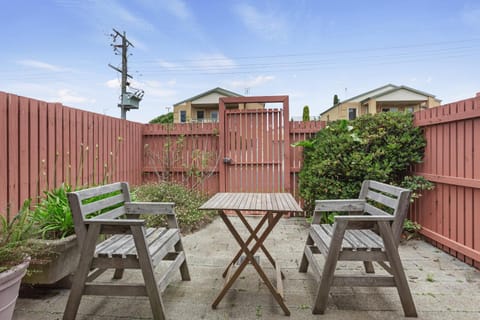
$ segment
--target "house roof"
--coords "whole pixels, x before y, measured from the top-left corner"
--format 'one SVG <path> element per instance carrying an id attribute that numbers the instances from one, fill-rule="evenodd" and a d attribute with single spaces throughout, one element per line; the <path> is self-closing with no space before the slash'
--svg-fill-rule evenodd
<path id="1" fill-rule="evenodd" d="M 217 87 L 202 93 L 186 99 L 179 102 L 173 105 L 174 107 L 189 101 L 193 101 L 208 95 L 215 93 L 225 96 L 232 97 L 241 97 L 243 96 L 239 94 L 219 87 Z"/>
<path id="2" fill-rule="evenodd" d="M 369 96 L 361 101 L 362 103 L 367 101 L 370 99 L 377 99 L 381 97 L 392 93 L 393 92 L 400 90 L 405 90 L 424 96 L 435 98 L 435 96 L 431 94 L 418 90 L 402 85 L 403 86 L 396 86 L 396 88 L 383 92 L 377 94 L 373 96 Z"/>
<path id="3" fill-rule="evenodd" d="M 326 113 L 333 109 L 340 104 L 341 104 L 357 100 L 358 102 L 363 103 L 371 99 L 378 99 L 378 98 L 399 90 L 406 90 L 422 95 L 430 97 L 435 98 L 435 96 L 431 94 L 418 90 L 408 87 L 403 85 L 399 86 L 391 84 L 388 84 L 383 86 L 369 91 L 340 102 L 338 104 L 331 107 L 325 111 L 320 114 L 321 115 Z"/>

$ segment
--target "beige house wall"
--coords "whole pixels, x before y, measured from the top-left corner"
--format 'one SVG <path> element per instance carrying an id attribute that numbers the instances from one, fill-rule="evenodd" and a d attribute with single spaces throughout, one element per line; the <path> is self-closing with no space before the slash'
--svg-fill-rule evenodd
<path id="1" fill-rule="evenodd" d="M 441 103 L 442 102 L 432 97 L 429 97 L 427 103 L 427 108 L 431 108 L 435 107 L 440 106 Z"/>
<path id="2" fill-rule="evenodd" d="M 212 112 L 218 112 L 219 110 L 218 104 L 216 105 L 206 105 L 202 106 L 200 105 L 194 106 L 190 101 L 174 107 L 174 123 L 180 123 L 180 111 L 186 111 L 186 123 L 197 119 L 197 111 L 204 111 L 204 116 L 207 122 L 212 118 Z M 248 109 L 246 110 L 263 109 L 265 104 L 260 103 L 248 103 L 244 104 L 239 104 L 237 108 L 241 110 Z"/>
<path id="3" fill-rule="evenodd" d="M 191 118 L 191 113 L 192 109 L 191 106 L 191 102 L 186 102 L 186 103 L 176 106 L 175 106 L 173 111 L 174 115 L 174 123 L 180 123 L 180 111 L 186 111 L 186 117 L 187 123 Z"/>
<path id="4" fill-rule="evenodd" d="M 348 112 L 349 108 L 353 108 L 357 109 L 357 116 L 359 116 L 362 108 L 359 102 L 348 102 L 346 103 L 341 103 L 331 110 L 323 114 L 321 120 L 328 121 L 333 121 L 341 119 L 348 119 Z"/>
<path id="5" fill-rule="evenodd" d="M 341 119 L 348 119 L 348 112 L 349 108 L 357 108 L 357 117 L 366 114 L 375 114 L 381 112 L 385 108 L 397 108 L 398 112 L 411 111 L 415 112 L 422 109 L 422 105 L 428 108 L 432 108 L 440 105 L 440 101 L 429 96 L 428 100 L 419 104 L 414 104 L 406 102 L 404 103 L 397 101 L 378 101 L 374 99 L 368 100 L 368 103 L 363 104 L 362 106 L 360 102 L 353 102 L 341 103 L 337 106 L 326 113 L 322 114 L 321 120 L 326 121 L 333 121 Z"/>

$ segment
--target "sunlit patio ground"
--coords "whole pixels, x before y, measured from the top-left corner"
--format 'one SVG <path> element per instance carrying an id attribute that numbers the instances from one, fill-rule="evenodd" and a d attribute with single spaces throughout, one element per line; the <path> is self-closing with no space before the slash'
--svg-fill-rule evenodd
<path id="1" fill-rule="evenodd" d="M 223 283 L 222 271 L 239 247 L 228 231 L 221 219 L 217 218 L 214 222 L 197 232 L 183 237 L 192 280 L 188 282 L 182 282 L 179 275 L 164 292 L 163 297 L 168 319 L 288 319 L 252 267 L 248 266 L 217 308 L 213 311 L 211 304 L 219 292 Z M 317 285 L 311 272 L 299 273 L 298 268 L 309 227 L 303 218 L 282 219 L 265 243 L 280 264 L 286 277 L 284 285 L 286 303 L 291 312 L 290 319 L 404 319 L 396 288 L 333 288 L 330 295 L 327 312 L 323 315 L 312 315 L 311 307 Z M 400 245 L 400 253 L 420 319 L 480 319 L 480 272 L 421 240 L 411 240 Z M 122 319 L 152 319 L 148 298 L 83 296 L 77 319 L 107 320 Z M 29 297 L 21 297 L 17 302 L 13 319 L 38 320 L 61 319 L 69 291 L 65 289 L 50 289 L 31 292 Z M 262 255 L 260 260 L 268 275 L 273 279 L 274 273 L 267 260 Z M 345 270 L 353 268 L 361 270 L 364 265 L 340 262 L 338 267 Z M 141 279 L 140 273 L 127 271 L 125 276 Z M 251 217 L 249 221 L 254 225 L 259 218 Z M 238 218 L 232 218 L 236 225 L 242 224 Z"/>

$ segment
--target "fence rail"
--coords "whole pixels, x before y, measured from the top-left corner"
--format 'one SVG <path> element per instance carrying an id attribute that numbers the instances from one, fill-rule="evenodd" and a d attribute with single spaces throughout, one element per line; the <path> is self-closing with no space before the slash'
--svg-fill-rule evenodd
<path id="1" fill-rule="evenodd" d="M 480 138 L 480 94 L 476 97 L 415 113 L 415 125 L 419 126 L 424 130 L 427 144 L 423 163 L 415 166 L 414 173 L 425 177 L 435 183 L 435 189 L 424 193 L 422 197 L 415 203 L 411 211 L 411 217 L 422 225 L 422 234 L 434 241 L 436 245 L 460 259 L 470 264 L 480 267 L 480 202 Z"/>

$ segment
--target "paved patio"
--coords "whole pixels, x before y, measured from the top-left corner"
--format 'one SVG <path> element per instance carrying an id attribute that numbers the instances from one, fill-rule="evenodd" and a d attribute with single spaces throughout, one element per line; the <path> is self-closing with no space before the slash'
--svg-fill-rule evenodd
<path id="1" fill-rule="evenodd" d="M 191 282 L 182 282 L 179 276 L 166 290 L 163 295 L 167 316 L 171 319 L 287 319 L 252 267 L 246 269 L 216 309 L 212 311 L 211 306 L 223 283 L 222 273 L 238 246 L 218 217 L 214 222 L 198 232 L 184 237 L 184 244 L 192 278 Z M 395 288 L 334 288 L 330 296 L 328 309 L 325 315 L 311 315 L 311 308 L 316 284 L 312 273 L 298 273 L 298 267 L 309 227 L 302 218 L 282 219 L 265 243 L 281 266 L 286 278 L 284 282 L 286 304 L 291 312 L 291 319 L 404 319 L 400 302 Z M 401 245 L 400 252 L 420 319 L 480 319 L 480 272 L 422 241 L 413 240 Z M 77 319 L 107 320 L 122 319 L 151 319 L 151 311 L 147 298 L 85 296 L 82 300 Z M 36 290 L 36 296 L 18 299 L 13 319 L 18 320 L 42 320 L 61 319 L 68 295 L 68 290 Z M 361 264 L 350 264 L 340 262 L 341 269 L 362 268 Z M 262 255 L 262 264 L 273 279 L 273 269 L 267 267 L 268 263 Z M 127 271 L 126 276 L 141 278 L 140 273 Z M 256 217 L 250 217 L 249 221 L 256 223 Z M 239 219 L 233 218 L 236 224 L 240 224 Z"/>

